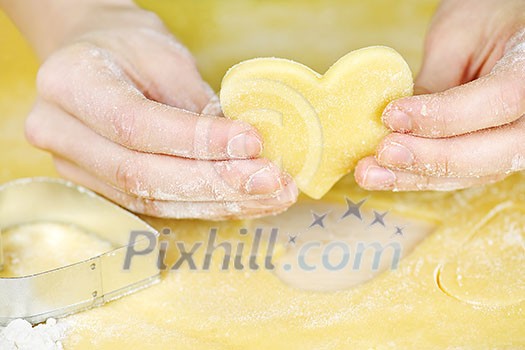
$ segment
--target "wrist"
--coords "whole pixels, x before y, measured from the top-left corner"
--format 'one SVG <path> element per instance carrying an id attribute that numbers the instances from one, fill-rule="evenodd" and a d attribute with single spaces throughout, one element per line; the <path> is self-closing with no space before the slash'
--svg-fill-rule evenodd
<path id="1" fill-rule="evenodd" d="M 160 21 L 157 17 L 135 5 L 132 0 L 81 0 L 77 1 L 65 0 L 52 0 L 48 1 L 34 0 L 21 1 L 17 0 L 0 0 L 0 7 L 5 11 L 29 42 L 41 60 L 45 60 L 51 53 L 63 46 L 90 32 L 120 28 L 159 25 Z"/>

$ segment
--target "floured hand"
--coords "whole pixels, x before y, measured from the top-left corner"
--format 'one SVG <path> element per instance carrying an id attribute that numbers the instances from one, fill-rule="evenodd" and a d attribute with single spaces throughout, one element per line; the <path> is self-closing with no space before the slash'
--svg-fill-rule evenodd
<path id="1" fill-rule="evenodd" d="M 297 191 L 292 181 L 267 160 L 259 158 L 262 149 L 261 138 L 255 129 L 246 123 L 221 117 L 217 97 L 200 76 L 192 56 L 171 36 L 157 17 L 130 4 L 119 6 L 102 6 L 90 16 L 72 30 L 74 37 L 63 37 L 66 44 L 49 56 L 39 71 L 37 82 L 38 94 L 37 102 L 26 123 L 27 138 L 33 144 L 52 153 L 58 170 L 63 176 L 94 190 L 135 212 L 161 217 L 218 219 L 251 217 L 282 212 L 296 200 Z"/>
<path id="2" fill-rule="evenodd" d="M 395 132 L 385 138 L 378 148 L 375 156 L 361 160 L 355 172 L 356 181 L 363 187 L 370 190 L 454 190 L 499 181 L 514 172 L 525 170 L 525 110 L 525 29 L 525 0 L 468 0 L 464 1 L 444 0 L 436 15 L 427 39 L 426 52 L 422 70 L 416 82 L 416 89 L 421 95 L 395 101 L 388 106 L 383 115 L 383 122 Z"/>

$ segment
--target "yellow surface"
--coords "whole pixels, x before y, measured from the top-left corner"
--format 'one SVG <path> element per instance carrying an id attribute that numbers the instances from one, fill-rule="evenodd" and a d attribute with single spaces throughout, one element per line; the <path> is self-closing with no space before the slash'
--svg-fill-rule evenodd
<path id="1" fill-rule="evenodd" d="M 263 156 L 271 160 L 291 175 L 301 190 L 313 199 L 319 199 L 326 194 L 335 183 L 354 169 L 358 160 L 373 155 L 380 141 L 388 132 L 381 122 L 381 116 L 385 107 L 393 100 L 412 95 L 413 91 L 412 74 L 407 64 L 399 54 L 390 48 L 376 46 L 353 51 L 340 59 L 322 76 L 307 67 L 289 60 L 273 58 L 259 58 L 239 63 L 228 71 L 222 82 L 220 94 L 221 106 L 227 118 L 243 120 L 252 124 L 260 131 L 265 143 Z"/>
<path id="2" fill-rule="evenodd" d="M 66 318 L 71 327 L 65 343 L 66 349 L 328 349 L 374 349 L 485 348 L 525 349 L 525 306 L 523 291 L 523 242 L 525 218 L 521 206 L 525 201 L 525 175 L 514 175 L 503 183 L 454 193 L 368 193 L 356 187 L 351 178 L 344 178 L 324 199 L 344 207 L 343 194 L 353 199 L 369 198 L 365 205 L 368 209 L 389 210 L 408 219 L 417 218 L 436 224 L 436 232 L 422 243 L 401 263 L 400 267 L 356 288 L 328 293 L 309 292 L 291 288 L 269 271 L 194 272 L 184 269 L 168 274 L 161 284 L 101 308 Z M 388 0 L 280 1 L 232 0 L 160 1 L 148 2 L 161 10 L 173 29 L 196 54 L 204 75 L 216 88 L 227 68 L 245 59 L 262 56 L 286 57 L 303 63 L 318 71 L 325 71 L 336 59 L 352 49 L 379 44 L 395 47 L 416 70 L 419 60 L 423 34 L 436 1 L 415 0 L 397 1 Z M 23 140 L 23 120 L 34 98 L 35 60 L 17 33 L 4 19 L 0 17 L 0 163 L 0 181 L 31 175 L 54 175 L 49 156 L 32 148 Z M 211 224 L 204 222 L 151 220 L 156 227 L 173 227 L 175 239 L 190 243 L 206 239 Z M 221 239 L 245 239 L 236 232 L 240 225 L 255 226 L 260 222 L 246 223 L 225 223 L 218 225 Z M 36 242 L 27 249 L 39 249 Z"/>

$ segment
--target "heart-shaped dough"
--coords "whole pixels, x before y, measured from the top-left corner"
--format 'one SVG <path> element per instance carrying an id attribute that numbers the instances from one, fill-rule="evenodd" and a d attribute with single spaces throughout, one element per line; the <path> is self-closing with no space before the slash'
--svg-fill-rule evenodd
<path id="1" fill-rule="evenodd" d="M 273 58 L 257 58 L 237 64 L 228 71 L 222 82 L 220 98 L 224 114 L 231 119 L 239 119 L 250 123 L 258 129 L 265 141 L 263 154 L 293 176 L 299 188 L 312 198 L 319 199 L 342 177 L 353 170 L 358 160 L 372 154 L 380 141 L 389 132 L 381 123 L 381 113 L 391 100 L 411 95 L 413 91 L 413 79 L 409 66 L 395 50 L 385 47 L 369 47 L 349 53 L 334 64 L 324 76 L 303 65 L 289 60 Z"/>

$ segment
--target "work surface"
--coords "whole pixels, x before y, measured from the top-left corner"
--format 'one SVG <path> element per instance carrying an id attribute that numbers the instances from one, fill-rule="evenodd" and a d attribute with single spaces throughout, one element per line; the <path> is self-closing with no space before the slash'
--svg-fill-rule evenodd
<path id="1" fill-rule="evenodd" d="M 168 242 L 206 242 L 211 228 L 218 228 L 218 240 L 232 240 L 250 245 L 252 235 L 240 235 L 240 229 L 279 228 L 282 234 L 276 247 L 278 267 L 275 271 L 249 269 L 220 271 L 218 257 L 209 271 L 191 271 L 186 265 L 165 275 L 160 284 L 100 308 L 65 318 L 68 330 L 64 344 L 67 349 L 230 349 L 437 348 L 525 348 L 525 177 L 518 174 L 496 185 L 451 193 L 368 193 L 357 188 L 350 177 L 343 180 L 320 203 L 304 199 L 283 216 L 248 222 L 211 223 L 191 221 L 148 220 L 159 229 L 172 228 Z M 381 1 L 322 1 L 201 1 L 155 1 L 155 7 L 175 33 L 195 54 L 204 77 L 217 89 L 221 78 L 228 67 L 244 59 L 260 56 L 278 56 L 295 59 L 323 73 L 338 57 L 356 48 L 379 44 L 395 47 L 417 72 L 425 29 L 435 5 L 431 0 Z M 23 122 L 35 96 L 34 85 L 37 63 L 27 46 L 5 18 L 0 17 L 0 182 L 27 176 L 55 176 L 50 156 L 29 146 L 23 137 Z M 369 267 L 363 270 L 294 272 L 283 268 L 295 249 L 290 236 L 298 236 L 296 244 L 317 240 L 326 245 L 333 241 L 399 244 L 404 257 L 396 269 L 378 274 Z M 11 258 L 3 275 L 32 272 L 73 261 L 107 247 L 77 232 L 42 227 L 19 229 L 4 233 Z M 346 197 L 356 203 L 365 199 L 361 219 L 354 215 L 342 218 L 347 208 Z M 323 227 L 309 228 L 313 218 L 311 211 L 318 214 L 329 212 Z M 387 214 L 384 225 L 373 225 L 374 211 Z M 56 249 L 56 241 L 60 248 L 56 254 L 46 254 L 46 249 Z M 172 248 L 168 260 L 175 261 L 178 253 Z"/>

